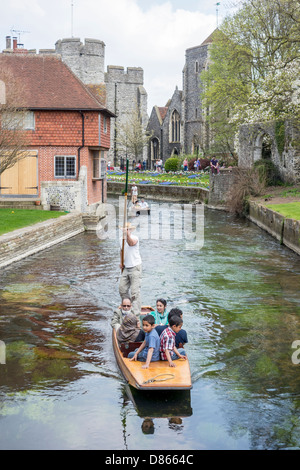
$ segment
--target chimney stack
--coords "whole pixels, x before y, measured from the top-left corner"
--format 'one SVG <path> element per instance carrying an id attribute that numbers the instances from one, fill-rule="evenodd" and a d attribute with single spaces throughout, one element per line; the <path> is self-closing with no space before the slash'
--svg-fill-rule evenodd
<path id="1" fill-rule="evenodd" d="M 19 40 L 15 37 L 13 37 L 13 50 L 15 51 L 18 47 L 17 40 Z"/>
<path id="2" fill-rule="evenodd" d="M 11 38 L 10 36 L 6 36 L 6 49 L 11 49 Z"/>

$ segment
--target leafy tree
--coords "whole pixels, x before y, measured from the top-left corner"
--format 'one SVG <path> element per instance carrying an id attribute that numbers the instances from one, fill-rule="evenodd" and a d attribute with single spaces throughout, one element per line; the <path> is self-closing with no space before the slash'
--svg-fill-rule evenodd
<path id="1" fill-rule="evenodd" d="M 117 138 L 118 150 L 122 150 L 127 156 L 133 160 L 137 161 L 143 158 L 143 150 L 150 140 L 151 136 L 147 135 L 141 118 L 139 108 L 136 102 L 135 105 L 131 113 L 127 114 L 127 119 L 120 124 L 119 124 L 117 132 Z"/>
<path id="2" fill-rule="evenodd" d="M 204 107 L 211 109 L 208 119 L 216 142 L 228 142 L 232 150 L 233 137 L 240 124 L 262 121 L 294 119 L 299 122 L 299 102 L 300 98 L 299 87 L 300 57 L 299 47 L 300 41 L 300 3 L 291 0 L 243 0 L 236 5 L 240 8 L 230 17 L 226 18 L 221 27 L 216 33 L 210 49 L 210 60 L 209 69 L 202 73 Z"/>

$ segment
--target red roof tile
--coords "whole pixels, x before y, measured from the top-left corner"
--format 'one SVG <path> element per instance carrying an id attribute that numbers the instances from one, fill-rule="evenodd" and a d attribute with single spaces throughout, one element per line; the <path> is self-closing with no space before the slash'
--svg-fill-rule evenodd
<path id="1" fill-rule="evenodd" d="M 0 54 L 0 70 L 7 70 L 21 83 L 24 90 L 23 102 L 22 106 L 31 109 L 88 110 L 99 110 L 107 111 L 110 115 L 114 115 L 108 111 L 62 61 L 57 57 L 42 55 L 19 55 L 11 53 L 12 54 Z"/>

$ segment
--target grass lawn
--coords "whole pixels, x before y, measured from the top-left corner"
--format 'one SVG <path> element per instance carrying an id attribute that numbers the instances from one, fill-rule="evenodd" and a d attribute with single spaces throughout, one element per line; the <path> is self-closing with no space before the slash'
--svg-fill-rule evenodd
<path id="1" fill-rule="evenodd" d="M 207 188 L 209 184 L 209 173 L 199 172 L 194 172 L 190 171 L 182 172 L 157 173 L 153 171 L 148 171 L 136 172 L 132 171 L 128 173 L 128 183 L 131 184 L 135 183 L 138 184 L 169 185 L 186 186 L 195 185 L 200 187 Z M 107 171 L 107 181 L 122 182 L 125 184 L 126 178 L 126 173 L 121 171 Z"/>
<path id="2" fill-rule="evenodd" d="M 300 220 L 300 202 L 289 202 L 291 203 L 275 204 L 267 204 L 266 206 L 272 210 L 273 210 L 283 215 L 284 217 L 293 219 L 298 220 Z"/>
<path id="3" fill-rule="evenodd" d="M 39 210 L 35 210 L 11 209 L 7 208 L 3 209 L 1 207 L 0 212 L 0 235 L 4 234 L 23 227 L 32 225 L 52 218 L 56 218 L 66 213 L 65 212 L 47 211 Z"/>

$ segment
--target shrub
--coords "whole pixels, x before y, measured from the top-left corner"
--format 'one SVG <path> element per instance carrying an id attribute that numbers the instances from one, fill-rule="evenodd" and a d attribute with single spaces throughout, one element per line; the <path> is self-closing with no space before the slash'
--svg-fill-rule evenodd
<path id="1" fill-rule="evenodd" d="M 210 160 L 205 158 L 200 158 L 200 161 L 201 165 L 200 170 L 205 170 L 205 168 L 209 167 L 210 169 Z M 188 168 L 191 172 L 192 171 L 194 170 L 194 162 L 198 159 L 196 158 L 195 157 L 188 161 Z"/>
<path id="2" fill-rule="evenodd" d="M 264 191 L 266 186 L 266 182 L 265 178 L 260 175 L 257 168 L 246 169 L 238 169 L 238 167 L 235 171 L 235 181 L 230 190 L 228 196 L 227 202 L 227 206 L 230 211 L 235 213 L 239 215 L 243 215 L 248 212 L 248 202 L 250 196 L 257 196 L 262 195 Z"/>
<path id="3" fill-rule="evenodd" d="M 277 168 L 271 160 L 267 159 L 260 159 L 254 163 L 254 168 L 256 168 L 258 172 L 261 181 L 265 181 L 267 186 L 277 185 L 280 181 L 280 177 Z"/>
<path id="4" fill-rule="evenodd" d="M 196 160 L 196 158 L 192 158 L 192 159 L 188 161 L 188 169 L 189 171 L 193 171 L 194 169 L 194 163 Z"/>
<path id="5" fill-rule="evenodd" d="M 179 163 L 179 159 L 175 157 L 171 157 L 167 159 L 164 166 L 165 167 L 165 171 L 177 171 L 178 169 Z"/>

